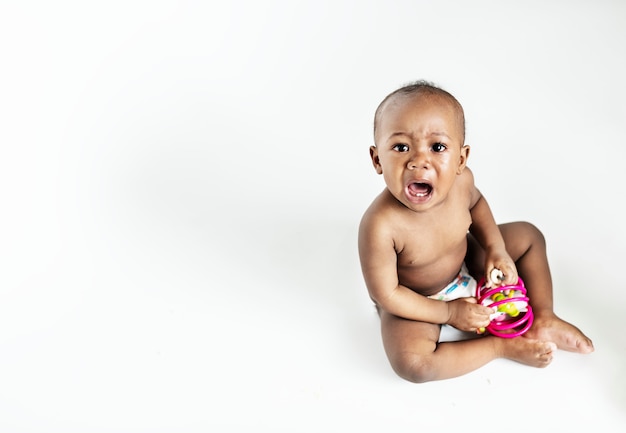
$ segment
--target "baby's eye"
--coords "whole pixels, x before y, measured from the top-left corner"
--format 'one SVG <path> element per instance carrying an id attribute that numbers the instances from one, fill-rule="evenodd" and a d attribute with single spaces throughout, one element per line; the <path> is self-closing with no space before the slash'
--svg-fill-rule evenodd
<path id="1" fill-rule="evenodd" d="M 408 145 L 404 144 L 397 144 L 393 146 L 393 149 L 399 152 L 408 152 L 409 148 Z"/>
<path id="2" fill-rule="evenodd" d="M 432 150 L 435 152 L 439 153 L 445 151 L 447 147 L 446 146 L 445 144 L 441 143 L 436 143 L 432 145 Z"/>

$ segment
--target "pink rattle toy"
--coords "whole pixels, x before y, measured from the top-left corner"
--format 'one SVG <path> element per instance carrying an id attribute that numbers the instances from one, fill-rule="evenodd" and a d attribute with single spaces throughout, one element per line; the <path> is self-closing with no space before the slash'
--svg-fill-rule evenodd
<path id="1" fill-rule="evenodd" d="M 478 282 L 477 296 L 478 302 L 483 305 L 494 308 L 494 312 L 491 316 L 491 322 L 487 327 L 480 330 L 481 333 L 487 331 L 493 335 L 504 338 L 511 338 L 519 336 L 525 333 L 532 325 L 534 317 L 531 306 L 528 304 L 529 299 L 526 295 L 527 291 L 521 278 L 518 278 L 517 284 L 513 285 L 504 285 L 488 288 L 485 285 L 485 279 L 483 278 Z M 503 278 L 502 272 L 495 268 L 490 275 L 491 281 L 501 281 Z"/>

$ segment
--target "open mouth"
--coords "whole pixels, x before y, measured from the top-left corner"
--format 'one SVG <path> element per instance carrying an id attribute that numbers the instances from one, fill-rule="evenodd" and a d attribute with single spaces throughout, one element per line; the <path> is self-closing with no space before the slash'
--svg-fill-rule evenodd
<path id="1" fill-rule="evenodd" d="M 407 187 L 408 196 L 418 198 L 425 198 L 431 195 L 433 189 L 431 185 L 425 182 L 412 182 Z"/>

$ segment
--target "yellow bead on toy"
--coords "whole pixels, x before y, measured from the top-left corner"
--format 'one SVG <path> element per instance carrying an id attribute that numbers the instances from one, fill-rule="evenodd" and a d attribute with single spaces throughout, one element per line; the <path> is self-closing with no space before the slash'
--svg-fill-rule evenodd
<path id="1" fill-rule="evenodd" d="M 501 292 L 498 293 L 494 293 L 496 294 L 492 295 L 492 300 L 495 302 L 499 301 L 506 298 L 505 297 Z"/>

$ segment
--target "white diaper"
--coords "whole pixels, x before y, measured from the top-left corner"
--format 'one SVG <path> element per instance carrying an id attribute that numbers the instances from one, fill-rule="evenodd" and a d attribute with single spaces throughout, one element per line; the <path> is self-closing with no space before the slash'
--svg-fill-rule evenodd
<path id="1" fill-rule="evenodd" d="M 465 263 L 463 263 L 462 267 L 456 278 L 437 294 L 429 296 L 429 298 L 444 301 L 449 301 L 465 297 L 476 297 L 477 282 L 469 273 Z"/>
<path id="2" fill-rule="evenodd" d="M 437 294 L 429 296 L 429 298 L 446 302 L 465 297 L 475 297 L 477 289 L 477 282 L 469 273 L 464 262 L 462 267 L 456 278 Z M 442 325 L 438 342 L 467 340 L 480 336 L 475 333 L 462 331 L 449 325 Z"/>

